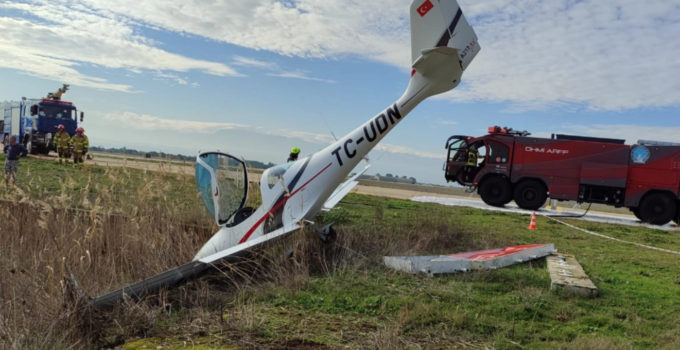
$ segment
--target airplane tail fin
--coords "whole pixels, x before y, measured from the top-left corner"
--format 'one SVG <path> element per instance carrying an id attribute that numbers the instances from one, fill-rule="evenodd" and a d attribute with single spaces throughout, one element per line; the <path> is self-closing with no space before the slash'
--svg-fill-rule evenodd
<path id="1" fill-rule="evenodd" d="M 453 55 L 454 51 L 446 48 L 456 49 L 460 65 L 460 68 L 464 71 L 479 52 L 481 48 L 478 42 L 478 37 L 468 22 L 456 0 L 413 0 L 410 10 L 411 32 L 412 61 L 416 70 L 419 68 L 414 65 L 424 54 L 423 50 L 430 50 L 435 49 L 441 54 Z"/>

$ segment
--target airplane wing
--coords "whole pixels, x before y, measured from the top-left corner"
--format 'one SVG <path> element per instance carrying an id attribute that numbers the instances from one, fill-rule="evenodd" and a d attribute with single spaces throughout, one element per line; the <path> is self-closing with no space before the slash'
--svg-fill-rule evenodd
<path id="1" fill-rule="evenodd" d="M 117 290 L 93 299 L 91 303 L 95 308 L 109 308 L 122 301 L 126 297 L 138 299 L 162 289 L 171 287 L 192 279 L 199 277 L 210 269 L 215 268 L 217 263 L 225 263 L 234 262 L 245 255 L 248 250 L 257 248 L 274 239 L 282 238 L 302 227 L 299 223 L 294 223 L 252 240 L 198 260 L 196 260 Z"/>
<path id="2" fill-rule="evenodd" d="M 371 164 L 369 162 L 365 168 L 343 183 L 338 187 L 324 204 L 321 211 L 328 211 L 334 208 L 354 187 L 358 185 L 359 181 L 355 181 L 362 175 L 370 168 Z"/>
<path id="3" fill-rule="evenodd" d="M 301 228 L 300 223 L 292 223 L 269 233 L 245 242 L 225 250 L 200 259 L 197 261 L 207 264 L 217 263 L 234 256 L 239 256 L 239 253 L 249 249 L 256 248 L 276 238 L 282 238 Z"/>

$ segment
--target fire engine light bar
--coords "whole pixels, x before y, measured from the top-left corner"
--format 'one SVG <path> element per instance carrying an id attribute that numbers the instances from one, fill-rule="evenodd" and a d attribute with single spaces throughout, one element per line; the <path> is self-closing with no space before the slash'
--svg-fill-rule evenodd
<path id="1" fill-rule="evenodd" d="M 638 140 L 637 144 L 641 145 L 654 146 L 680 146 L 680 143 L 665 142 L 661 141 L 642 140 Z"/>
<path id="2" fill-rule="evenodd" d="M 42 101 L 43 102 L 53 103 L 60 104 L 72 105 L 72 102 L 70 102 L 59 100 L 47 99 L 43 98 Z"/>

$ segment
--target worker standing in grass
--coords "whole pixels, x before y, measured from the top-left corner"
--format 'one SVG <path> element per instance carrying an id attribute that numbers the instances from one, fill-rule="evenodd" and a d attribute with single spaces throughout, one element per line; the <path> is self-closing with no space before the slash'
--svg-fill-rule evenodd
<path id="1" fill-rule="evenodd" d="M 16 182 L 16 174 L 18 170 L 20 157 L 26 157 L 28 153 L 27 149 L 22 145 L 16 142 L 16 136 L 12 135 L 9 140 L 9 144 L 4 147 L 4 154 L 6 155 L 5 170 L 5 180 L 6 186 L 9 186 L 9 181 L 11 177 L 14 185 Z"/>
<path id="2" fill-rule="evenodd" d="M 76 134 L 71 140 L 73 147 L 74 164 L 77 165 L 83 163 L 84 156 L 87 152 L 89 147 L 89 141 L 86 135 L 84 135 L 84 129 L 81 127 L 77 127 Z"/>
<path id="3" fill-rule="evenodd" d="M 291 152 L 287 161 L 288 162 L 294 162 L 298 160 L 298 155 L 299 157 L 300 150 L 298 147 L 294 147 L 291 151 Z"/>
<path id="4" fill-rule="evenodd" d="M 64 161 L 68 164 L 68 150 L 71 143 L 71 138 L 69 134 L 64 131 L 64 126 L 59 124 L 58 128 L 58 132 L 53 139 L 56 145 L 59 159 L 59 165 Z"/>

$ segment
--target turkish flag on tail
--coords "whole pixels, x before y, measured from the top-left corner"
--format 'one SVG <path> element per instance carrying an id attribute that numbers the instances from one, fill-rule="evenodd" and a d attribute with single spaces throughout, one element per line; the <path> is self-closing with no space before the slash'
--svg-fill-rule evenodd
<path id="1" fill-rule="evenodd" d="M 426 0 L 417 10 L 417 11 L 421 17 L 425 16 L 434 6 L 430 0 Z"/>

